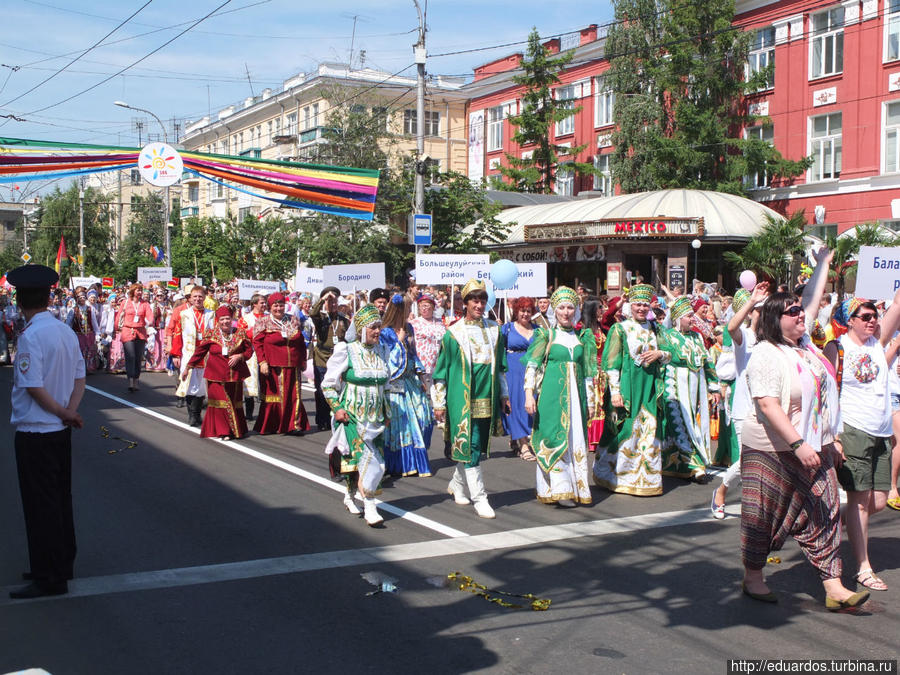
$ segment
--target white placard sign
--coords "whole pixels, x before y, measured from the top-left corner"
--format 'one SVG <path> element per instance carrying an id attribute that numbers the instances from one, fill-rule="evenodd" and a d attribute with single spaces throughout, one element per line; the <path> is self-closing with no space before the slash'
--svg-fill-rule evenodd
<path id="1" fill-rule="evenodd" d="M 418 285 L 463 285 L 470 279 L 488 280 L 489 276 L 489 256 L 485 254 L 421 254 L 416 256 L 415 279 Z"/>
<path id="2" fill-rule="evenodd" d="M 536 298 L 545 297 L 547 292 L 547 263 L 517 263 L 519 274 L 515 285 L 510 290 L 496 290 L 496 296 L 501 297 L 531 297 Z"/>
<path id="3" fill-rule="evenodd" d="M 323 287 L 335 286 L 343 293 L 351 292 L 355 289 L 362 289 L 369 290 L 375 288 L 383 288 L 385 284 L 385 270 L 384 263 L 365 263 L 363 264 L 333 265 L 323 267 Z"/>
<path id="4" fill-rule="evenodd" d="M 302 266 L 297 268 L 294 281 L 294 290 L 300 292 L 304 292 L 318 295 L 324 286 L 323 279 L 323 270 L 320 268 L 311 268 Z"/>
<path id="5" fill-rule="evenodd" d="M 252 280 L 244 279 L 237 279 L 239 300 L 250 300 L 254 294 L 258 294 L 266 296 L 272 293 L 280 291 L 280 281 L 274 281 Z"/>
<path id="6" fill-rule="evenodd" d="M 203 286 L 203 277 L 180 277 L 180 288 L 183 289 L 189 284 Z"/>
<path id="7" fill-rule="evenodd" d="M 164 284 L 172 279 L 172 271 L 171 267 L 137 267 L 137 279 L 139 283 L 160 282 Z"/>
<path id="8" fill-rule="evenodd" d="M 100 278 L 93 276 L 88 276 L 82 277 L 74 276 L 70 278 L 70 283 L 72 288 L 76 288 L 82 286 L 86 288 L 94 284 L 102 284 L 102 280 Z"/>
<path id="9" fill-rule="evenodd" d="M 892 299 L 900 286 L 900 248 L 861 246 L 859 255 L 855 296 L 871 300 L 881 300 Z"/>

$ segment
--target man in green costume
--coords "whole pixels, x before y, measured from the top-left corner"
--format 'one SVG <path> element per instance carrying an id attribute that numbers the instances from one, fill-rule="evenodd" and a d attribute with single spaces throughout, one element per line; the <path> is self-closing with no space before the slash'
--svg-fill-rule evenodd
<path id="1" fill-rule="evenodd" d="M 495 518 L 495 513 L 489 504 L 483 481 L 481 460 L 488 455 L 491 434 L 501 435 L 499 410 L 509 408 L 506 380 L 502 373 L 506 372 L 505 345 L 497 323 L 483 318 L 488 297 L 484 282 L 472 279 L 465 284 L 461 293 L 465 308 L 465 317 L 451 326 L 444 335 L 434 372 L 432 393 L 435 416 L 438 422 L 446 422 L 446 432 L 450 436 L 452 461 L 457 462 L 448 490 L 458 505 L 465 505 L 471 502 L 465 495 L 463 475 L 468 486 L 471 500 L 478 515 L 484 518 Z"/>

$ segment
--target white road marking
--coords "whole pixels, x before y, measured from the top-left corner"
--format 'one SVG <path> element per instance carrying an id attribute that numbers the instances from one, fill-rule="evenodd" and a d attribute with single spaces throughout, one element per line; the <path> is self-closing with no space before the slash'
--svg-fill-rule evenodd
<path id="1" fill-rule="evenodd" d="M 708 509 L 691 510 L 649 514 L 569 524 L 541 526 L 494 533 L 412 543 L 208 565 L 95 577 L 79 578 L 71 581 L 68 595 L 39 599 L 44 601 L 171 588 L 258 578 L 328 569 L 394 562 L 400 562 L 529 546 L 563 540 L 619 534 L 645 530 L 712 522 Z M 30 601 L 9 601 L 5 592 L 0 597 L 0 607 Z"/>
<path id="2" fill-rule="evenodd" d="M 234 450 L 342 494 L 346 491 L 344 486 L 329 479 L 253 449 L 235 441 L 209 438 L 208 440 L 222 444 Z M 466 533 L 376 499 L 381 510 L 449 537 L 466 537 Z M 85 386 L 88 390 L 172 425 L 199 435 L 199 429 L 155 411 L 91 386 Z"/>

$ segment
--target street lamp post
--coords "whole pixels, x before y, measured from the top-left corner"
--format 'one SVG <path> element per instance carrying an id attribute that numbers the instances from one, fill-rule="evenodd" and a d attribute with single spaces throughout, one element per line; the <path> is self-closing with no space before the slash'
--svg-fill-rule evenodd
<path id="1" fill-rule="evenodd" d="M 696 238 L 691 241 L 691 245 L 694 250 L 694 275 L 696 279 L 699 279 L 698 260 L 698 252 L 702 245 L 701 239 Z"/>
<path id="2" fill-rule="evenodd" d="M 170 208 L 170 190 L 168 184 L 164 189 L 163 223 L 165 230 L 165 261 L 167 266 L 171 266 L 170 245 L 170 233 L 171 223 L 169 222 Z M 148 114 L 155 119 L 162 129 L 164 141 L 168 145 L 167 130 L 159 117 L 151 111 L 130 105 L 123 101 L 117 100 L 114 105 L 128 109 Z"/>

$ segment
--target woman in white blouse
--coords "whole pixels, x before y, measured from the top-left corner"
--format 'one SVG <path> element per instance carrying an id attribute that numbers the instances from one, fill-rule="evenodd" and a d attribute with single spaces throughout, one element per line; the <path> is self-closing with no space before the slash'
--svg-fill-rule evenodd
<path id="1" fill-rule="evenodd" d="M 836 391 L 828 362 L 805 338 L 805 316 L 799 301 L 793 294 L 777 293 L 765 300 L 757 326 L 757 343 L 748 362 L 746 376 L 753 405 L 742 427 L 741 479 L 743 484 L 741 532 L 744 573 L 742 588 L 744 594 L 756 600 L 773 603 L 778 600 L 764 581 L 763 570 L 770 552 L 781 548 L 788 535 L 793 536 L 810 562 L 818 571 L 826 592 L 826 608 L 833 611 L 860 605 L 869 597 L 868 591 L 853 594 L 841 581 L 839 498 L 834 465 L 836 453 L 833 443 L 837 413 L 832 409 Z"/>

